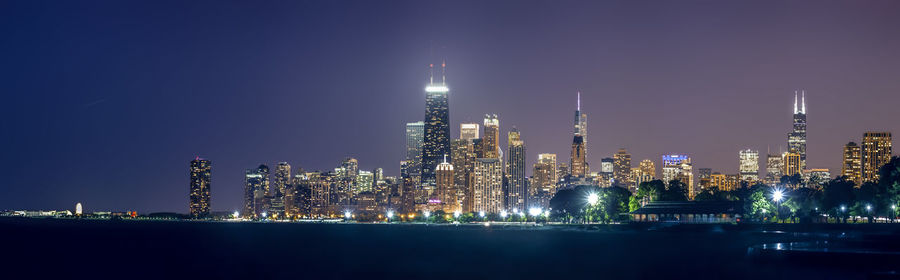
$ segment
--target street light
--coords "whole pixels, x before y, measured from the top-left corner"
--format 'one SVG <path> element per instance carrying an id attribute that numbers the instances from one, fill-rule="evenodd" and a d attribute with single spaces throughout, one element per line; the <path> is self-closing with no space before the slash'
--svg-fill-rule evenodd
<path id="1" fill-rule="evenodd" d="M 599 196 L 595 193 L 590 193 L 587 198 L 588 203 L 592 206 L 595 206 L 599 200 Z"/>
<path id="2" fill-rule="evenodd" d="M 458 219 L 460 217 L 461 213 L 458 209 L 457 211 L 454 211 L 454 218 Z"/>
<path id="3" fill-rule="evenodd" d="M 394 214 L 393 210 L 389 210 L 387 212 L 387 216 L 389 222 L 391 220 Z"/>
<path id="4" fill-rule="evenodd" d="M 424 211 L 424 215 L 426 219 L 430 217 L 431 213 L 430 211 Z"/>
<path id="5" fill-rule="evenodd" d="M 479 211 L 479 215 L 483 220 L 485 217 L 485 212 L 483 211 Z"/>
<path id="6" fill-rule="evenodd" d="M 240 213 L 237 211 L 236 210 L 233 214 L 233 218 L 236 219 L 239 217 Z"/>
<path id="7" fill-rule="evenodd" d="M 508 215 L 507 211 L 503 210 L 500 214 L 502 219 L 506 219 Z"/>
<path id="8" fill-rule="evenodd" d="M 345 211 L 344 214 L 345 219 L 349 220 L 350 218 L 351 220 L 352 215 L 353 214 L 349 211 Z"/>
<path id="9" fill-rule="evenodd" d="M 782 190 L 775 190 L 773 193 L 773 199 L 775 202 L 779 202 L 783 198 L 784 194 Z"/>

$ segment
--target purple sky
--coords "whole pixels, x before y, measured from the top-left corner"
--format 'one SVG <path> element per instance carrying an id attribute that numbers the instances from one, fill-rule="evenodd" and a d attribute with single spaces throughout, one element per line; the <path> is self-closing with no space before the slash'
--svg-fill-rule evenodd
<path id="1" fill-rule="evenodd" d="M 707 167 L 729 173 L 737 172 L 739 149 L 777 150 L 786 148 L 794 89 L 808 90 L 808 165 L 839 172 L 842 144 L 860 139 L 864 130 L 900 131 L 896 106 L 900 103 L 900 1 L 617 1 L 613 2 L 505 1 L 281 1 L 275 2 L 185 1 L 4 1 L 0 7 L 0 90 L 4 97 L 0 119 L 2 152 L 0 209 L 61 209 L 82 201 L 87 210 L 187 211 L 189 161 L 198 155 L 213 160 L 212 210 L 235 210 L 240 204 L 244 169 L 284 161 L 307 170 L 328 170 L 346 156 L 358 157 L 362 170 L 383 167 L 388 175 L 397 175 L 404 152 L 404 123 L 422 120 L 427 65 L 447 57 L 453 137 L 460 122 L 480 122 L 485 113 L 499 114 L 503 138 L 512 126 L 519 128 L 526 143 L 529 167 L 540 153 L 558 153 L 560 161 L 568 161 L 576 90 L 582 92 L 582 108 L 589 116 L 588 160 L 595 167 L 622 146 L 631 152 L 635 163 L 648 157 L 658 165 L 662 153 L 689 153 L 697 168 Z"/>

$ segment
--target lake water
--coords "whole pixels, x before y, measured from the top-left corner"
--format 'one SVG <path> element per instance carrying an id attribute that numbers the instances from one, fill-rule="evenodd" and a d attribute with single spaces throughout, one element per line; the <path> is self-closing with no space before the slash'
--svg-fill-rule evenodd
<path id="1" fill-rule="evenodd" d="M 801 258 L 753 251 L 752 246 L 767 244 L 871 239 L 869 231 L 878 231 L 874 236 L 897 236 L 894 227 L 882 226 L 875 230 L 850 228 L 811 229 L 800 226 L 724 226 L 720 225 L 636 226 L 621 225 L 586 227 L 547 226 L 538 227 L 462 225 L 334 224 L 197 222 L 103 221 L 3 218 L 0 223 L 4 247 L 0 261 L 4 273 L 34 278 L 99 279 L 157 278 L 162 279 L 386 279 L 663 279 L 682 278 L 719 279 L 842 279 L 891 276 L 897 259 L 885 258 L 883 262 L 861 264 L 842 258 Z"/>

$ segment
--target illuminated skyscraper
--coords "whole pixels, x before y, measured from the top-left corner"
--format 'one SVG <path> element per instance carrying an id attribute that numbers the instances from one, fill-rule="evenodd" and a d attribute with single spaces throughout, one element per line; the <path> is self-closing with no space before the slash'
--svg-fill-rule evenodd
<path id="1" fill-rule="evenodd" d="M 477 138 L 480 138 L 479 133 L 479 124 L 475 123 L 464 123 L 460 124 L 460 139 L 466 140 L 470 141 Z"/>
<path id="2" fill-rule="evenodd" d="M 499 141 L 500 133 L 499 120 L 496 115 L 485 115 L 484 122 L 484 134 L 482 139 L 481 139 L 483 158 L 500 158 L 500 154 Z"/>
<path id="3" fill-rule="evenodd" d="M 517 209 L 523 212 L 527 210 L 527 198 L 528 196 L 526 179 L 526 150 L 525 145 L 518 130 L 514 126 L 512 131 L 508 133 L 507 171 L 506 173 L 508 177 L 507 202 L 506 209 L 511 211 Z"/>
<path id="4" fill-rule="evenodd" d="M 639 168 L 643 174 L 649 174 L 651 178 L 656 178 L 656 173 L 655 164 L 649 159 L 645 159 L 640 162 L 639 167 Z"/>
<path id="5" fill-rule="evenodd" d="M 539 154 L 537 163 L 534 164 L 533 173 L 534 183 L 531 188 L 532 192 L 542 191 L 554 194 L 556 189 L 556 185 L 558 181 L 556 165 L 557 167 L 556 154 L 544 153 L 546 154 Z"/>
<path id="6" fill-rule="evenodd" d="M 288 188 L 291 186 L 291 166 L 286 162 L 281 162 L 276 164 L 276 168 L 274 173 L 272 193 L 271 195 L 274 200 L 272 203 L 272 209 L 270 209 L 271 214 L 278 213 L 280 218 L 282 213 L 290 215 L 293 211 L 292 206 L 294 197 L 293 194 L 289 194 Z"/>
<path id="7" fill-rule="evenodd" d="M 711 189 L 712 185 L 711 176 L 713 171 L 709 168 L 698 168 L 698 181 L 699 188 L 701 192 L 707 190 Z"/>
<path id="8" fill-rule="evenodd" d="M 434 83 L 433 74 L 430 83 L 426 88 L 426 110 L 425 114 L 422 175 L 422 183 L 433 187 L 435 179 L 435 168 L 442 161 L 443 155 L 450 155 L 450 123 L 449 100 L 449 90 L 446 84 L 445 71 L 446 64 L 442 64 L 442 82 L 439 84 Z"/>
<path id="9" fill-rule="evenodd" d="M 581 178 L 585 178 L 590 173 L 588 165 L 586 161 L 586 143 L 587 115 L 582 113 L 580 109 L 580 91 L 578 95 L 576 111 L 575 110 L 574 134 L 571 152 L 570 167 L 571 176 Z"/>
<path id="10" fill-rule="evenodd" d="M 475 150 L 473 141 L 464 139 L 455 139 L 451 141 L 451 164 L 454 168 L 454 184 L 457 191 L 458 200 L 462 205 L 461 211 L 471 212 L 471 201 L 472 187 L 474 183 L 473 174 L 474 174 Z"/>
<path id="11" fill-rule="evenodd" d="M 262 213 L 266 211 L 267 206 L 266 197 L 269 187 L 269 181 L 268 177 L 269 173 L 269 167 L 263 164 L 254 169 L 248 169 L 245 173 L 245 182 L 244 203 L 243 216 L 246 218 L 253 218 L 260 217 Z"/>
<path id="12" fill-rule="evenodd" d="M 754 150 L 747 149 L 739 151 L 739 171 L 741 178 L 741 180 L 750 182 L 759 180 L 759 152 Z"/>
<path id="13" fill-rule="evenodd" d="M 458 199 L 458 195 L 456 187 L 454 183 L 454 166 L 446 161 L 446 156 L 442 163 L 437 166 L 436 173 L 437 198 L 442 202 L 442 210 L 448 213 L 451 213 L 455 211 L 461 211 L 461 205 Z"/>
<path id="14" fill-rule="evenodd" d="M 619 149 L 617 153 L 613 155 L 614 163 L 613 176 L 617 184 L 623 187 L 632 187 L 631 172 L 631 155 L 623 148 Z"/>
<path id="15" fill-rule="evenodd" d="M 854 142 L 850 142 L 843 147 L 843 158 L 842 163 L 841 176 L 846 176 L 848 180 L 853 181 L 857 186 L 862 183 L 862 179 L 861 147 Z"/>
<path id="16" fill-rule="evenodd" d="M 640 184 L 644 182 L 648 182 L 654 180 L 656 176 L 655 167 L 654 163 L 650 159 L 645 159 L 640 162 L 638 167 L 632 169 L 632 177 L 634 181 L 633 187 L 631 189 L 632 192 L 636 191 Z"/>
<path id="17" fill-rule="evenodd" d="M 423 146 L 424 140 L 424 122 L 420 121 L 421 122 L 407 123 L 406 126 L 406 152 L 407 172 L 409 176 L 418 176 L 421 174 Z"/>
<path id="18" fill-rule="evenodd" d="M 699 189 L 695 189 L 693 181 L 693 170 L 691 160 L 687 155 L 671 154 L 671 155 L 662 155 L 663 171 L 663 181 L 667 184 L 672 180 L 678 180 L 688 186 L 688 193 L 691 198 L 699 192 Z"/>
<path id="19" fill-rule="evenodd" d="M 210 211 L 210 193 L 211 171 L 211 161 L 197 157 L 195 160 L 191 161 L 191 170 L 190 175 L 191 179 L 190 188 L 190 211 L 191 217 L 196 218 L 205 217 L 209 215 Z"/>
<path id="20" fill-rule="evenodd" d="M 477 212 L 482 211 L 489 213 L 499 213 L 504 207 L 502 184 L 503 176 L 503 167 L 499 158 L 480 158 L 475 160 L 474 171 L 474 180 L 475 178 L 473 197 L 473 210 Z"/>
<path id="21" fill-rule="evenodd" d="M 784 163 L 782 155 L 777 155 L 767 154 L 767 158 L 766 171 L 767 171 L 766 178 L 767 184 L 772 185 L 779 184 L 780 180 L 783 175 L 784 167 Z"/>
<path id="22" fill-rule="evenodd" d="M 800 168 L 801 170 L 806 167 L 806 157 L 807 135 L 806 131 L 807 127 L 807 121 L 805 97 L 805 90 L 800 91 L 802 95 L 800 104 L 798 108 L 798 92 L 795 90 L 795 96 L 793 120 L 793 127 L 792 132 L 789 133 L 788 140 L 789 152 L 799 154 L 800 156 Z"/>
<path id="23" fill-rule="evenodd" d="M 356 182 L 355 187 L 353 191 L 354 195 L 358 195 L 363 192 L 373 192 L 375 183 L 374 176 L 373 172 L 361 170 L 356 177 Z"/>
<path id="24" fill-rule="evenodd" d="M 786 152 L 782 156 L 783 169 L 782 174 L 788 176 L 792 176 L 796 174 L 801 174 L 802 171 L 801 166 L 802 162 L 800 153 Z"/>
<path id="25" fill-rule="evenodd" d="M 863 182 L 873 182 L 878 180 L 879 176 L 878 172 L 880 168 L 891 160 L 892 152 L 892 137 L 890 132 L 866 132 L 863 137 L 861 149 L 861 174 Z"/>

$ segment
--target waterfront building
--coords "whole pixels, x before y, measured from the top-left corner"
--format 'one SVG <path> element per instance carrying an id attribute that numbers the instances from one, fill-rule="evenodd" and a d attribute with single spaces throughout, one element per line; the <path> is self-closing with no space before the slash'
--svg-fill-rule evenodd
<path id="1" fill-rule="evenodd" d="M 499 158 L 479 158 L 475 160 L 474 173 L 473 211 L 478 212 L 483 211 L 487 213 L 499 213 L 504 207 L 502 184 L 503 178 L 503 167 Z"/>
<path id="2" fill-rule="evenodd" d="M 194 218 L 199 218 L 208 216 L 210 212 L 210 194 L 211 172 L 211 163 L 209 160 L 198 157 L 190 163 L 190 179 L 191 177 L 189 196 L 190 215 Z"/>
<path id="3" fill-rule="evenodd" d="M 759 155 L 758 151 L 748 149 L 739 151 L 739 172 L 741 176 L 741 180 L 750 182 L 754 182 L 759 180 Z"/>
<path id="4" fill-rule="evenodd" d="M 800 156 L 799 166 L 799 170 L 806 168 L 807 152 L 806 154 L 807 140 L 807 121 L 805 97 L 805 90 L 799 91 L 802 95 L 800 104 L 798 108 L 798 91 L 795 91 L 793 122 L 793 127 L 788 136 L 788 142 L 789 152 L 797 154 Z"/>
<path id="5" fill-rule="evenodd" d="M 861 176 L 863 182 L 874 182 L 878 180 L 879 176 L 879 169 L 891 160 L 892 152 L 892 137 L 890 132 L 866 132 L 863 136 L 861 151 Z"/>
<path id="6" fill-rule="evenodd" d="M 539 154 L 537 162 L 533 166 L 533 182 L 530 189 L 531 196 L 535 196 L 540 192 L 544 192 L 553 195 L 556 193 L 556 187 L 559 180 L 557 172 L 557 158 L 556 154 L 545 153 L 543 154 Z"/>
<path id="7" fill-rule="evenodd" d="M 293 193 L 289 190 L 291 183 L 291 166 L 286 162 L 278 162 L 274 172 L 273 184 L 271 196 L 276 199 L 272 206 L 275 209 L 270 209 L 270 214 L 277 213 L 279 217 L 292 215 L 294 209 L 292 209 L 293 205 Z"/>
<path id="8" fill-rule="evenodd" d="M 526 162 L 526 149 L 524 141 L 522 140 L 520 132 L 514 127 L 508 134 L 507 169 L 506 174 L 508 177 L 508 184 L 506 201 L 507 201 L 506 209 L 512 211 L 516 209 L 519 211 L 526 211 L 528 192 L 527 193 Z"/>
<path id="9" fill-rule="evenodd" d="M 451 163 L 447 162 L 446 157 L 445 157 L 442 163 L 439 164 L 436 169 L 436 183 L 438 195 L 431 199 L 437 199 L 442 206 L 442 210 L 448 213 L 451 213 L 455 211 L 461 211 L 461 204 L 459 200 L 456 186 L 454 183 L 454 167 Z"/>
<path id="10" fill-rule="evenodd" d="M 245 180 L 244 199 L 243 216 L 246 218 L 253 218 L 260 217 L 262 213 L 266 211 L 267 207 L 266 197 L 269 187 L 269 168 L 265 164 L 261 164 L 255 169 L 247 169 L 245 172 Z"/>
<path id="11" fill-rule="evenodd" d="M 581 178 L 586 178 L 589 173 L 590 175 L 589 165 L 586 160 L 586 155 L 587 115 L 582 113 L 580 109 L 580 91 L 578 95 L 576 111 L 575 110 L 574 135 L 571 150 L 570 171 L 572 177 Z"/>
<path id="12" fill-rule="evenodd" d="M 373 172 L 361 170 L 362 171 L 358 171 L 358 174 L 356 178 L 356 182 L 355 187 L 352 194 L 357 195 L 363 192 L 370 192 L 374 193 L 375 177 Z"/>
<path id="13" fill-rule="evenodd" d="M 862 166 L 861 158 L 862 156 L 861 147 L 854 142 L 848 142 L 843 148 L 843 156 L 842 161 L 841 176 L 845 176 L 849 180 L 854 182 L 858 187 L 862 182 L 861 178 Z"/>
<path id="14" fill-rule="evenodd" d="M 667 185 L 670 181 L 678 179 L 688 187 L 688 193 L 690 198 L 699 193 L 699 189 L 695 189 L 693 182 L 693 170 L 691 160 L 687 155 L 677 154 L 662 155 L 663 176 L 663 180 Z"/>

